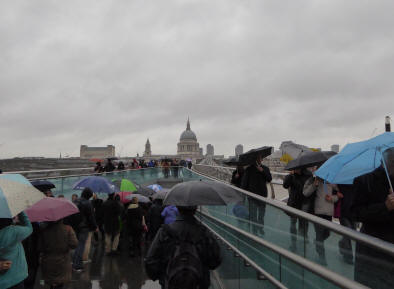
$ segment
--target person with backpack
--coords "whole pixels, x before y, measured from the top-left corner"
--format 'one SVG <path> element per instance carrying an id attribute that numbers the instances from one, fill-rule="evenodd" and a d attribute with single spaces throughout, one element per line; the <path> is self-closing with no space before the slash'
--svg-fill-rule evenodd
<path id="1" fill-rule="evenodd" d="M 312 176 L 304 183 L 303 193 L 305 197 L 309 197 L 315 194 L 314 201 L 314 215 L 328 221 L 332 221 L 332 217 L 334 212 L 334 203 L 338 201 L 339 196 L 333 192 L 337 191 L 337 186 L 332 184 L 327 183 L 323 180 L 316 176 Z M 323 265 L 327 265 L 325 251 L 324 242 L 330 235 L 330 230 L 316 223 L 314 224 L 316 235 L 315 248 L 318 255 L 317 262 Z"/>
<path id="2" fill-rule="evenodd" d="M 81 198 L 76 200 L 75 203 L 80 211 L 80 213 L 75 215 L 74 220 L 72 226 L 77 234 L 78 244 L 73 256 L 73 270 L 79 273 L 83 271 L 83 264 L 82 259 L 85 248 L 85 245 L 88 238 L 90 232 L 98 231 L 97 226 L 94 215 L 93 208 L 89 200 L 93 195 L 93 191 L 89 188 L 85 188 L 81 194 Z"/>
<path id="3" fill-rule="evenodd" d="M 196 206 L 184 207 L 178 206 L 179 215 L 174 223 L 163 225 L 157 233 L 148 251 L 145 261 L 145 267 L 147 275 L 153 280 L 158 280 L 163 289 L 208 289 L 210 285 L 210 270 L 216 269 L 222 262 L 220 247 L 213 235 L 194 217 L 197 208 Z"/>

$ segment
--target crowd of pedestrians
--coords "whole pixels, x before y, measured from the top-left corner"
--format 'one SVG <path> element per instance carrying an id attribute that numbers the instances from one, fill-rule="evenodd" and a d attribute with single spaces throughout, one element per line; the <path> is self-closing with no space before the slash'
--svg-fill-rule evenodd
<path id="1" fill-rule="evenodd" d="M 71 279 L 72 271 L 76 274 L 83 272 L 87 263 L 92 262 L 89 258 L 91 246 L 103 251 L 108 258 L 122 254 L 126 251 L 130 258 L 139 257 L 144 257 L 150 243 L 154 242 L 147 259 L 146 266 L 149 276 L 154 280 L 158 279 L 164 288 L 165 276 L 166 271 L 162 268 L 155 273 L 151 263 L 158 262 L 163 265 L 164 260 L 171 261 L 171 251 L 162 248 L 169 246 L 174 247 L 179 242 L 177 234 L 183 234 L 183 230 L 187 227 L 189 237 L 196 238 L 197 258 L 201 258 L 201 270 L 203 278 L 200 288 L 209 288 L 209 270 L 215 268 L 221 262 L 220 253 L 216 241 L 197 221 L 191 221 L 196 208 L 184 210 L 180 207 L 172 206 L 163 206 L 161 199 L 153 199 L 151 203 L 139 203 L 138 197 L 132 197 L 128 203 L 121 202 L 119 196 L 113 193 L 103 200 L 89 188 L 84 188 L 80 195 L 73 194 L 71 200 L 79 209 L 79 213 L 71 215 L 55 222 L 31 223 L 25 213 L 21 213 L 13 219 L 0 219 L 0 288 L 10 288 L 14 289 L 35 288 L 37 272 L 41 270 L 41 278 L 50 289 L 62 289 Z M 175 163 L 177 169 L 172 171 L 172 175 L 178 175 L 179 161 L 163 161 L 160 165 L 166 175 L 165 170 L 172 170 Z M 113 171 L 116 167 L 109 159 L 102 171 Z M 55 197 L 50 189 L 46 189 L 41 192 L 47 197 Z M 167 233 L 162 231 L 164 224 L 172 233 L 163 239 L 162 235 Z M 206 251 L 215 249 L 216 257 L 211 256 L 207 260 Z M 157 251 L 167 255 L 163 260 L 161 255 L 159 260 L 154 259 L 158 256 Z M 171 282 L 182 282 L 182 277 L 173 278 Z M 102 172 L 99 162 L 95 168 L 95 172 Z M 180 220 L 180 224 L 186 225 L 171 227 Z M 155 161 L 146 165 L 156 166 Z M 137 163 L 139 167 L 145 163 Z M 190 277 L 185 280 L 194 279 Z"/>

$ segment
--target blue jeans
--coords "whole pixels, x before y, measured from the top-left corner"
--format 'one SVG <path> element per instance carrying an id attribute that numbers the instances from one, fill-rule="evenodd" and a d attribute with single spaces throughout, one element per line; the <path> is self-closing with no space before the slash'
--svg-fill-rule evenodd
<path id="1" fill-rule="evenodd" d="M 87 231 L 85 232 L 79 232 L 78 235 L 78 244 L 73 256 L 73 269 L 83 269 L 83 264 L 82 259 L 85 247 L 85 244 L 88 237 L 89 232 Z"/>

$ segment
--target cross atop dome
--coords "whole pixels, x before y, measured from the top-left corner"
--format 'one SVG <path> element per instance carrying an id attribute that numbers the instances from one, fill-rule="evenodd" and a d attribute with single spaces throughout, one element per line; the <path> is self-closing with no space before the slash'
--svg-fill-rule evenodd
<path id="1" fill-rule="evenodd" d="M 188 116 L 187 124 L 187 128 L 185 129 L 190 131 L 191 130 L 190 125 L 190 121 Z"/>

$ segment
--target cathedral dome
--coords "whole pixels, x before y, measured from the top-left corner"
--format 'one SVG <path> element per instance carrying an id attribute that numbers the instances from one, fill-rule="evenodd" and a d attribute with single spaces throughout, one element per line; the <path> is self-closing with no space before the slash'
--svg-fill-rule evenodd
<path id="1" fill-rule="evenodd" d="M 194 132 L 190 130 L 185 130 L 181 135 L 180 139 L 181 141 L 184 140 L 193 140 L 197 141 L 197 138 Z"/>
<path id="2" fill-rule="evenodd" d="M 180 141 L 187 140 L 192 140 L 197 141 L 197 138 L 195 134 L 190 128 L 190 123 L 188 119 L 187 126 L 187 127 L 185 131 L 183 131 L 180 137 Z"/>

